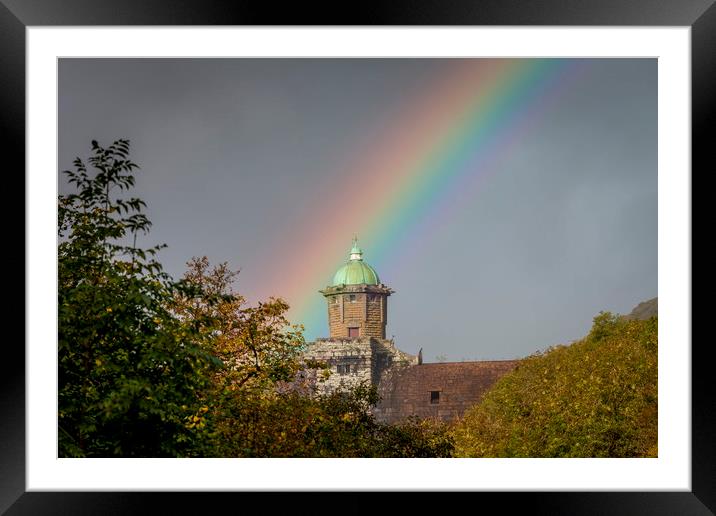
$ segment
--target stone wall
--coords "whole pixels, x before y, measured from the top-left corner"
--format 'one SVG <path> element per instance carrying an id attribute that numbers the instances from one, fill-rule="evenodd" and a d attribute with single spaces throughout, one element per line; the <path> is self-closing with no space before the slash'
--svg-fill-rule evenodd
<path id="1" fill-rule="evenodd" d="M 344 300 L 342 295 L 335 295 L 327 298 L 328 306 L 328 312 L 329 334 L 335 338 L 342 338 L 348 336 L 347 327 L 344 323 L 344 309 L 343 304 Z"/>
<path id="2" fill-rule="evenodd" d="M 386 375 L 389 370 L 394 367 L 403 367 L 411 365 L 416 365 L 418 361 L 417 357 L 404 352 L 398 349 L 392 340 L 382 339 L 371 339 L 372 351 L 372 372 L 371 376 L 372 384 L 378 386 L 382 377 Z"/>
<path id="3" fill-rule="evenodd" d="M 325 362 L 329 365 L 331 375 L 323 382 L 319 383 L 319 389 L 326 391 L 330 391 L 344 387 L 351 387 L 363 382 L 372 383 L 372 362 L 373 352 L 370 338 L 346 338 L 344 339 L 321 339 L 309 344 L 304 356 Z M 348 372 L 343 368 L 348 365 Z"/>
<path id="4" fill-rule="evenodd" d="M 366 311 L 366 294 L 362 293 L 357 293 L 355 294 L 346 294 L 342 295 L 343 307 L 343 317 L 344 335 L 348 337 L 348 327 L 357 327 L 361 330 L 364 330 L 367 312 Z M 360 331 L 360 337 L 369 336 L 371 335 L 366 335 L 365 331 Z M 349 298 L 353 296 L 355 301 L 351 302 Z"/>
<path id="5" fill-rule="evenodd" d="M 363 382 L 376 385 L 387 370 L 395 365 L 405 365 L 417 364 L 417 357 L 412 356 L 397 349 L 392 341 L 367 337 L 360 338 L 341 338 L 319 339 L 309 344 L 304 355 L 308 358 L 319 360 L 328 364 L 331 373 L 328 379 L 318 384 L 320 389 L 324 391 L 330 391 L 344 387 L 349 388 Z"/>
<path id="6" fill-rule="evenodd" d="M 325 381 L 317 382 L 320 391 L 329 392 L 343 388 L 351 388 L 363 382 L 377 386 L 382 399 L 373 412 L 379 421 L 392 423 L 413 415 L 423 418 L 429 417 L 450 420 L 460 417 L 470 406 L 479 401 L 486 391 L 502 376 L 516 367 L 519 360 L 418 364 L 418 358 L 399 350 L 391 340 L 368 337 L 350 338 L 339 338 L 318 339 L 309 344 L 304 356 L 328 363 L 331 374 Z M 312 371 L 313 378 L 318 377 L 318 372 Z"/>
<path id="7" fill-rule="evenodd" d="M 359 329 L 359 337 L 373 337 L 379 339 L 385 339 L 385 333 L 387 317 L 387 298 L 393 291 L 383 285 L 346 285 L 340 286 L 328 287 L 320 292 L 327 298 L 329 331 L 331 338 L 346 338 L 349 334 L 349 327 L 355 327 Z"/>
<path id="8" fill-rule="evenodd" d="M 385 338 L 386 319 L 387 297 L 379 294 L 369 293 L 364 295 L 366 299 L 366 320 L 363 329 L 365 335 L 383 339 Z"/>
<path id="9" fill-rule="evenodd" d="M 486 391 L 502 376 L 517 366 L 518 360 L 461 362 L 457 363 L 434 363 L 390 368 L 382 374 L 379 384 L 379 393 L 383 399 L 373 412 L 379 421 L 392 423 L 413 415 L 423 418 L 431 417 L 446 420 L 452 420 L 462 415 L 470 406 L 479 401 Z M 437 392 L 437 403 L 431 402 L 431 392 Z"/>

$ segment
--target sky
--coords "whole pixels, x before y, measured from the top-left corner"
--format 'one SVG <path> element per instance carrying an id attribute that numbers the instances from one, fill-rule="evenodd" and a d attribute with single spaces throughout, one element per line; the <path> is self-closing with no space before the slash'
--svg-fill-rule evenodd
<path id="1" fill-rule="evenodd" d="M 422 348 L 425 361 L 494 360 L 520 358 L 553 345 L 569 343 L 585 335 L 599 311 L 626 313 L 640 302 L 657 296 L 657 61 L 653 59 L 59 59 L 59 171 L 71 168 L 74 157 L 88 158 L 92 139 L 105 146 L 122 137 L 131 140 L 130 157 L 141 166 L 133 194 L 145 200 L 152 228 L 139 245 L 168 244 L 158 257 L 168 273 L 179 279 L 192 256 L 203 256 L 241 271 L 233 288 L 252 304 L 276 295 L 289 301 L 291 321 L 305 325 L 307 339 L 328 336 L 325 301 L 319 292 L 347 259 L 354 234 L 381 281 L 396 291 L 389 299 L 387 333 L 401 350 L 415 354 Z M 58 193 L 73 191 L 59 173 Z"/>

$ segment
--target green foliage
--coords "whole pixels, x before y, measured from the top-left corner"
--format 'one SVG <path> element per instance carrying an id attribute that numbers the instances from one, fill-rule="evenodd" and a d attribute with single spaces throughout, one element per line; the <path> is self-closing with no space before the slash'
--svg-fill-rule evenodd
<path id="1" fill-rule="evenodd" d="M 455 429 L 455 451 L 458 456 L 479 457 L 657 457 L 657 356 L 658 324 L 656 316 L 646 321 L 624 319 L 608 313 L 599 313 L 587 338 L 568 346 L 559 346 L 525 359 L 516 370 L 502 378 L 485 396 L 482 401 L 467 412 Z"/>
<path id="2" fill-rule="evenodd" d="M 128 158 L 129 141 L 120 139 L 105 149 L 93 140 L 89 163 L 96 173 L 90 174 L 81 158 L 74 160 L 74 170 L 63 171 L 78 192 L 58 198 L 58 328 L 59 456 L 180 456 L 195 448 L 198 437 L 197 429 L 187 427 L 187 418 L 201 408 L 197 392 L 204 388 L 209 371 L 217 365 L 208 352 L 208 343 L 200 329 L 202 321 L 184 322 L 169 310 L 171 300 L 187 292 L 186 286 L 172 281 L 163 271 L 155 256 L 161 246 L 145 249 L 136 246 L 137 235 L 149 231 L 150 222 L 142 211 L 145 205 L 141 199 L 119 197 L 134 185 L 134 172 L 139 167 Z"/>

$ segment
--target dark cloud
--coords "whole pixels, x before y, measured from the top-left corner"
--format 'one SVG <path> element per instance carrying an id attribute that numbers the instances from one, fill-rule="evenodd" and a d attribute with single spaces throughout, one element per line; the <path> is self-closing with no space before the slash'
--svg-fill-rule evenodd
<path id="1" fill-rule="evenodd" d="M 377 272 L 398 291 L 391 299 L 389 330 L 401 348 L 414 353 L 422 347 L 427 361 L 440 354 L 454 360 L 516 357 L 582 336 L 600 309 L 626 313 L 639 302 L 657 295 L 657 63 L 647 59 L 592 59 L 579 79 L 566 89 L 550 112 L 496 165 L 497 169 L 468 203 L 418 251 L 410 267 Z M 341 169 L 343 158 L 378 127 L 387 124 L 410 89 L 443 72 L 446 61 L 431 59 L 370 60 L 356 59 L 62 59 L 59 68 L 59 168 L 68 168 L 76 155 L 86 155 L 92 138 L 107 143 L 122 136 L 133 141 L 132 156 L 142 167 L 137 193 L 147 201 L 154 226 L 149 243 L 169 243 L 161 258 L 170 274 L 181 276 L 187 258 L 202 254 L 242 269 L 238 290 L 249 293 L 259 291 L 254 279 L 267 258 L 261 253 L 276 231 L 302 212 L 318 185 Z M 68 188 L 60 179 L 60 193 Z"/>

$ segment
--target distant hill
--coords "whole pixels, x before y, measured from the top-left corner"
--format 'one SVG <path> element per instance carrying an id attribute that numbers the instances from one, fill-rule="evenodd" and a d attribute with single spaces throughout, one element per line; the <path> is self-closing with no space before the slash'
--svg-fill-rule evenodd
<path id="1" fill-rule="evenodd" d="M 628 314 L 624 316 L 625 319 L 638 320 L 646 320 L 654 316 L 658 316 L 658 298 L 655 298 L 642 302 L 638 305 Z"/>

